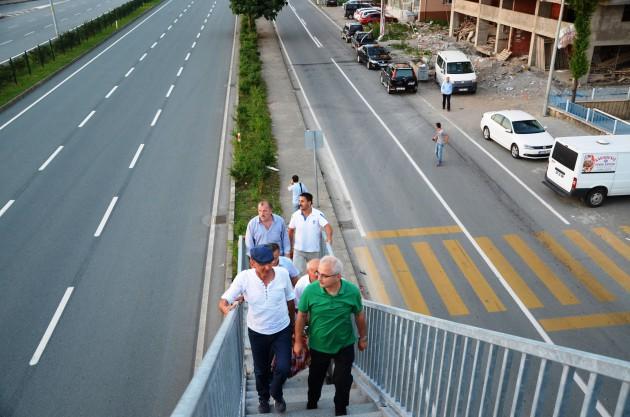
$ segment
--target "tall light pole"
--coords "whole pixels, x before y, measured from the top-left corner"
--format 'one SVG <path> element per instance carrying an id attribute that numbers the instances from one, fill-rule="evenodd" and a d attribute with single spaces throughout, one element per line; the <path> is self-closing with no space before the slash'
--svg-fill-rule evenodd
<path id="1" fill-rule="evenodd" d="M 561 0 L 561 4 L 559 16 L 556 31 L 550 66 L 548 79 L 546 89 L 545 99 L 543 109 L 543 116 L 547 116 L 550 92 L 553 74 L 555 68 L 555 64 L 556 56 L 558 48 L 559 36 L 563 15 L 565 0 Z"/>
<path id="2" fill-rule="evenodd" d="M 59 33 L 58 28 L 56 16 L 54 7 L 53 0 L 49 0 L 53 21 L 55 33 L 56 38 L 57 37 L 59 37 Z"/>
<path id="3" fill-rule="evenodd" d="M 381 4 L 380 23 L 379 36 L 378 40 L 382 40 L 382 39 L 385 34 L 385 0 L 381 0 Z"/>

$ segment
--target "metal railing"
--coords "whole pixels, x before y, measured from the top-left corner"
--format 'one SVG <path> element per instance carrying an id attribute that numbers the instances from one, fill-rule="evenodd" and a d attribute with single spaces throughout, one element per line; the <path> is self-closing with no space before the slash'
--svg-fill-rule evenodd
<path id="1" fill-rule="evenodd" d="M 357 352 L 355 367 L 381 392 L 382 398 L 401 415 L 422 416 L 511 416 L 571 416 L 590 417 L 598 413 L 603 416 L 626 417 L 630 414 L 630 363 L 623 361 L 426 316 L 396 308 L 366 301 L 365 307 L 370 345 L 365 352 Z"/>
<path id="2" fill-rule="evenodd" d="M 606 87 L 602 87 L 582 88 L 577 90 L 576 95 L 576 101 L 587 101 L 610 100 L 630 100 L 630 86 L 610 86 Z M 555 94 L 567 98 L 571 96 L 571 90 L 564 90 Z"/>
<path id="3" fill-rule="evenodd" d="M 552 95 L 550 98 L 550 106 L 566 113 L 576 119 L 583 121 L 604 132 L 615 135 L 630 134 L 630 123 L 597 109 L 584 107 L 578 103 L 572 103 L 568 97 L 561 95 Z"/>

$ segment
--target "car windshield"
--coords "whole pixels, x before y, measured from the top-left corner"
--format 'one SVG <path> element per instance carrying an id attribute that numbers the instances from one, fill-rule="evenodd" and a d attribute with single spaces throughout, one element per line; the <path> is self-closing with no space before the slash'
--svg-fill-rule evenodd
<path id="1" fill-rule="evenodd" d="M 397 69 L 396 70 L 396 77 L 411 77 L 413 76 L 413 72 L 411 68 L 399 68 Z"/>
<path id="2" fill-rule="evenodd" d="M 383 48 L 380 47 L 376 48 L 369 48 L 367 52 L 369 56 L 385 56 L 387 55 L 387 51 Z"/>
<path id="3" fill-rule="evenodd" d="M 512 121 L 514 132 L 518 134 L 533 134 L 545 132 L 543 126 L 536 120 L 525 120 L 521 121 Z"/>
<path id="4" fill-rule="evenodd" d="M 447 73 L 450 74 L 464 74 L 473 73 L 474 71 L 471 63 L 466 61 L 467 62 L 456 62 L 448 63 L 447 66 Z"/>

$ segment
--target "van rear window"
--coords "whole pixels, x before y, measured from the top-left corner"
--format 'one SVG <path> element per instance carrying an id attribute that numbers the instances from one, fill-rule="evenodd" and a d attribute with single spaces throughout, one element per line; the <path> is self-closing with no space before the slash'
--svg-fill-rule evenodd
<path id="1" fill-rule="evenodd" d="M 577 153 L 569 148 L 565 145 L 559 142 L 556 142 L 553 152 L 551 157 L 559 163 L 569 169 L 573 171 L 575 170 L 576 163 L 578 155 Z"/>

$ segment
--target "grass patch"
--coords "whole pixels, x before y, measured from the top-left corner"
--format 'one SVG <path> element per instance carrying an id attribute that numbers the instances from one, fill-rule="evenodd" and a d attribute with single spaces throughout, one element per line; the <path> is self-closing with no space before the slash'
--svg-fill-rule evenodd
<path id="1" fill-rule="evenodd" d="M 118 29 L 113 25 L 108 26 L 101 31 L 90 37 L 87 40 L 83 39 L 80 44 L 71 49 L 68 49 L 64 52 L 55 50 L 55 60 L 46 62 L 42 67 L 37 60 L 31 60 L 31 74 L 22 74 L 18 76 L 18 83 L 10 82 L 6 82 L 0 86 L 0 106 L 3 106 L 38 83 L 50 77 L 60 70 L 67 66 L 83 55 L 102 43 L 113 34 L 122 29 L 143 13 L 159 4 L 163 0 L 153 0 L 148 1 L 128 15 L 118 20 Z"/>
<path id="2" fill-rule="evenodd" d="M 386 28 L 387 28 L 386 33 L 382 40 L 384 41 L 393 40 L 405 40 L 409 38 L 413 33 L 411 28 L 409 25 L 402 23 L 387 23 Z M 368 30 L 372 30 L 375 38 L 380 37 L 380 24 L 376 22 L 368 24 Z"/>
<path id="3" fill-rule="evenodd" d="M 277 172 L 268 169 L 267 166 L 277 166 L 276 143 L 272 133 L 272 122 L 267 103 L 267 88 L 262 76 L 262 65 L 258 49 L 258 38 L 255 26 L 250 28 L 245 18 L 241 20 L 239 63 L 239 102 L 237 108 L 236 125 L 233 142 L 233 159 L 231 174 L 235 181 L 236 188 L 234 222 L 234 256 L 233 263 L 235 267 L 237 252 L 238 236 L 245 234 L 248 221 L 257 214 L 257 202 L 262 199 L 268 200 L 272 203 L 275 213 L 281 215 L 280 198 L 280 178 Z"/>

